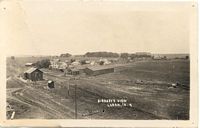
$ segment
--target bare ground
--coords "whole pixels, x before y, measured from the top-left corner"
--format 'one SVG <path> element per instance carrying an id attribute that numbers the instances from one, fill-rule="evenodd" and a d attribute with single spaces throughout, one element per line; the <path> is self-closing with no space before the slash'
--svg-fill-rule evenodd
<path id="1" fill-rule="evenodd" d="M 81 77 L 78 81 L 71 80 L 69 83 L 69 78 L 57 73 L 46 70 L 44 75 L 46 80 L 35 83 L 25 83 L 19 80 L 16 76 L 10 77 L 7 81 L 7 101 L 13 107 L 16 113 L 15 119 L 21 119 L 32 118 L 36 119 L 40 118 L 49 119 L 75 119 L 75 94 L 74 85 L 77 84 L 77 94 L 78 118 L 81 119 L 182 119 L 189 119 L 189 90 L 181 87 L 173 88 L 169 88 L 170 83 L 178 81 L 184 84 L 184 86 L 189 86 L 189 72 L 187 68 L 187 63 L 183 62 L 178 62 L 177 66 L 182 64 L 181 68 L 171 71 L 170 69 L 174 67 L 174 63 L 172 62 L 166 63 L 163 70 L 163 62 L 159 62 L 155 70 L 152 71 L 152 68 L 148 68 L 147 65 L 154 66 L 156 63 L 144 63 L 144 65 L 136 64 L 125 65 L 120 67 L 113 73 L 92 77 Z M 132 107 L 118 107 L 110 108 L 105 105 L 107 104 L 97 103 L 97 99 L 121 99 L 127 99 L 132 105 Z M 46 83 L 48 78 L 55 81 L 55 89 L 48 89 Z M 143 80 L 143 83 L 138 84 L 136 80 Z M 68 85 L 70 94 L 68 96 Z M 171 64 L 171 67 L 167 66 Z"/>

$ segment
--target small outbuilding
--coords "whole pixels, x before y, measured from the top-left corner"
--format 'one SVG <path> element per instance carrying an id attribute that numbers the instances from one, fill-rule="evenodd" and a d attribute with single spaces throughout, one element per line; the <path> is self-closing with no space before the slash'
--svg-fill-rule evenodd
<path id="1" fill-rule="evenodd" d="M 50 80 L 48 80 L 48 88 L 54 88 L 54 81 Z"/>
<path id="2" fill-rule="evenodd" d="M 32 81 L 36 81 L 43 80 L 43 72 L 37 68 L 30 68 L 30 69 L 24 72 L 24 78 L 27 79 L 31 80 Z"/>
<path id="3" fill-rule="evenodd" d="M 72 70 L 71 75 L 79 75 L 80 73 L 78 69 L 72 69 L 71 72 Z"/>
<path id="4" fill-rule="evenodd" d="M 73 75 L 79 75 L 80 73 L 78 69 L 72 68 L 74 69 L 68 69 L 68 74 Z"/>

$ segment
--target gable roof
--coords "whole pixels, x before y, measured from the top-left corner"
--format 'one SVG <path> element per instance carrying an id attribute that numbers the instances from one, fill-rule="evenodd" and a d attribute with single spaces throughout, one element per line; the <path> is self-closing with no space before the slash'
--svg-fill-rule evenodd
<path id="1" fill-rule="evenodd" d="M 75 69 L 71 69 L 71 71 L 78 71 L 80 70 L 73 68 Z"/>
<path id="2" fill-rule="evenodd" d="M 31 73 L 37 70 L 41 72 L 43 72 L 37 68 L 33 68 L 35 67 L 31 68 L 24 72 L 27 73 Z"/>
<path id="3" fill-rule="evenodd" d="M 84 65 L 79 66 L 79 65 L 74 68 L 80 70 L 87 68 L 87 65 L 84 66 Z"/>

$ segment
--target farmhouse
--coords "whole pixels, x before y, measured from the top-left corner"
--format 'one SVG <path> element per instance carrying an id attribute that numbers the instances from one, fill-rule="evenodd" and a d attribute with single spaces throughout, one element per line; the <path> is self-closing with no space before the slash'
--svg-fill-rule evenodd
<path id="1" fill-rule="evenodd" d="M 51 61 L 51 66 L 50 64 L 49 69 L 53 69 L 58 70 L 63 72 L 68 66 L 69 65 L 65 62 L 62 62 L 58 61 L 60 62 L 55 61 Z"/>
<path id="2" fill-rule="evenodd" d="M 114 68 L 113 67 L 99 66 L 91 66 L 93 67 L 88 67 L 85 69 L 85 73 L 88 75 L 93 75 L 94 76 L 103 74 L 112 73 L 114 72 Z"/>
<path id="3" fill-rule="evenodd" d="M 30 69 L 24 72 L 24 78 L 27 79 L 34 81 L 44 80 L 43 79 L 43 72 L 37 68 L 30 68 Z"/>

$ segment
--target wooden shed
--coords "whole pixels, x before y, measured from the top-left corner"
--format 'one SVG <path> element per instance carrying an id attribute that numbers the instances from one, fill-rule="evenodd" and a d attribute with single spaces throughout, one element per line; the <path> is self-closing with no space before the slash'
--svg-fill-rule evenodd
<path id="1" fill-rule="evenodd" d="M 43 72 L 37 68 L 30 68 L 30 69 L 24 72 L 24 78 L 27 79 L 34 81 L 44 80 L 43 79 Z"/>
<path id="2" fill-rule="evenodd" d="M 68 74 L 73 75 L 79 75 L 80 73 L 78 69 L 72 68 L 73 69 L 68 69 Z"/>

